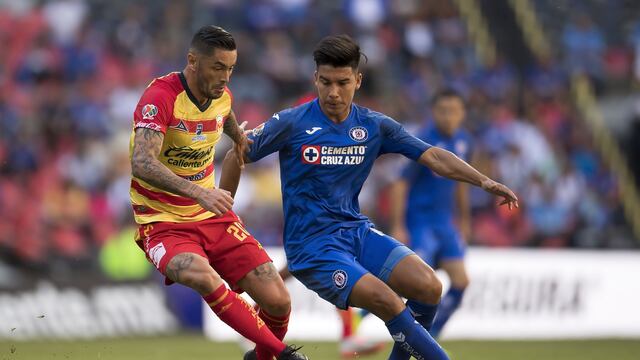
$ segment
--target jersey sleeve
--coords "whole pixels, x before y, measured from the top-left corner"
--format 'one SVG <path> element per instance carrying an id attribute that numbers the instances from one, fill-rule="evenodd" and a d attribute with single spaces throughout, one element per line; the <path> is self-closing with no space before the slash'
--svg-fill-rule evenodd
<path id="1" fill-rule="evenodd" d="M 428 144 L 408 133 L 403 126 L 394 120 L 388 117 L 382 117 L 380 123 L 382 138 L 382 145 L 380 151 L 380 155 L 388 153 L 399 153 L 413 160 L 417 160 L 431 145 Z"/>
<path id="2" fill-rule="evenodd" d="M 279 151 L 285 146 L 291 131 L 291 122 L 288 116 L 281 113 L 275 113 L 272 118 L 256 127 L 248 136 L 253 142 L 249 147 L 248 158 L 253 162 L 257 161 L 266 156 L 274 152 Z"/>
<path id="3" fill-rule="evenodd" d="M 165 134 L 172 117 L 173 107 L 173 102 L 174 98 L 169 91 L 152 83 L 144 92 L 136 107 L 134 114 L 134 130 L 138 128 L 145 128 L 154 130 Z"/>

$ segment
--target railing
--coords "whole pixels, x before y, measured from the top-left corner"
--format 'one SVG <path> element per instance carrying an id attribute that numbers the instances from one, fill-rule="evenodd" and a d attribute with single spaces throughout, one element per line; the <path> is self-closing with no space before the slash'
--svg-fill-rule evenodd
<path id="1" fill-rule="evenodd" d="M 571 80 L 571 87 L 574 103 L 581 114 L 580 118 L 586 123 L 593 137 L 597 149 L 606 160 L 609 167 L 617 176 L 620 190 L 620 196 L 625 215 L 632 228 L 636 239 L 640 240 L 640 199 L 633 174 L 629 169 L 627 162 L 618 145 L 605 123 L 601 112 L 598 106 L 591 83 L 585 75 L 575 75 Z M 529 0 L 509 0 L 524 35 L 525 41 L 533 53 L 542 59 L 551 55 L 551 48 L 543 30 L 537 18 L 535 10 Z"/>
<path id="2" fill-rule="evenodd" d="M 478 2 L 466 0 L 453 0 L 459 10 L 461 16 L 466 22 L 469 35 L 474 45 L 475 50 L 481 62 L 485 65 L 494 63 L 496 58 L 496 46 L 494 41 L 489 32 L 487 25 L 478 5 Z"/>

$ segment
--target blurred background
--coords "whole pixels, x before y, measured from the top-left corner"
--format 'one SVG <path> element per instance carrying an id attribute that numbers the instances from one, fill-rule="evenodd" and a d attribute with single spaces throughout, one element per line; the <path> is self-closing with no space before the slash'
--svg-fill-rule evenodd
<path id="1" fill-rule="evenodd" d="M 429 99 L 437 90 L 451 86 L 464 96 L 468 109 L 465 126 L 474 138 L 474 166 L 515 190 L 521 200 L 520 210 L 509 212 L 497 207 L 494 199 L 476 188 L 471 194 L 473 227 L 469 245 L 480 254 L 512 254 L 504 250 L 524 251 L 523 260 L 530 256 L 587 253 L 594 259 L 588 266 L 606 274 L 606 264 L 640 264 L 640 182 L 640 4 L 632 0 L 326 0 L 192 0 L 188 1 L 0 0 L 0 339 L 68 338 L 167 333 L 203 327 L 199 299 L 177 285 L 166 289 L 133 242 L 134 225 L 129 199 L 130 169 L 128 147 L 133 111 L 142 91 L 154 77 L 183 69 L 192 32 L 204 24 L 217 24 L 232 32 L 238 45 L 238 63 L 230 83 L 237 117 L 253 128 L 312 91 L 313 47 L 323 36 L 345 32 L 358 40 L 369 61 L 363 66 L 364 80 L 355 102 L 387 114 L 415 132 L 430 119 Z M 281 246 L 283 225 L 277 156 L 272 156 L 246 168 L 234 209 L 264 246 Z M 389 224 L 388 190 L 404 161 L 391 156 L 379 159 L 361 195 L 361 208 L 384 232 Z M 606 337 L 622 335 L 640 338 L 640 329 L 602 333 Z M 218 166 L 230 144 L 226 139 L 216 150 Z M 639 270 L 631 265 L 612 276 L 618 279 Z M 611 300 L 628 296 L 612 287 Z M 637 310 L 629 318 L 640 323 Z M 560 256 L 558 264 L 573 264 Z M 593 284 L 581 277 L 586 289 Z"/>

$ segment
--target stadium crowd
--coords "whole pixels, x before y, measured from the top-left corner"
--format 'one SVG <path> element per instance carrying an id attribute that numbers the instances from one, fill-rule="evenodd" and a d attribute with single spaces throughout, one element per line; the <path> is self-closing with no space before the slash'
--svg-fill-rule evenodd
<path id="1" fill-rule="evenodd" d="M 368 59 L 363 86 L 355 102 L 385 112 L 415 131 L 429 119 L 429 98 L 438 88 L 451 87 L 463 94 L 469 109 L 465 125 L 474 136 L 474 164 L 518 192 L 522 207 L 516 212 L 501 211 L 483 191 L 472 191 L 473 225 L 472 245 L 497 246 L 616 248 L 635 246 L 622 213 L 616 179 L 592 145 L 588 131 L 571 105 L 568 81 L 577 68 L 601 83 L 623 71 L 628 80 L 634 74 L 633 51 L 638 52 L 638 27 L 630 31 L 623 60 L 613 61 L 604 34 L 585 14 L 563 28 L 562 48 L 556 58 L 538 59 L 530 69 L 521 72 L 501 55 L 493 64 L 481 64 L 454 5 L 447 1 L 396 1 L 374 0 L 321 1 L 303 0 L 217 0 L 117 2 L 61 0 L 57 1 L 0 1 L 0 249 L 0 258 L 34 269 L 50 269 L 57 265 L 91 269 L 101 246 L 133 224 L 128 192 L 130 179 L 128 150 L 133 108 L 151 78 L 184 68 L 186 47 L 193 30 L 206 22 L 223 26 L 236 36 L 239 58 L 230 86 L 234 96 L 234 109 L 240 121 L 248 120 L 250 129 L 312 90 L 313 62 L 311 56 L 312 46 L 326 34 L 349 33 L 360 42 Z M 265 245 L 280 244 L 283 224 L 276 156 L 270 160 L 247 166 L 235 207 L 253 234 Z M 388 224 L 388 188 L 403 162 L 389 156 L 379 162 L 361 195 L 361 207 L 384 230 Z M 215 154 L 220 162 L 229 145 L 227 141 Z"/>

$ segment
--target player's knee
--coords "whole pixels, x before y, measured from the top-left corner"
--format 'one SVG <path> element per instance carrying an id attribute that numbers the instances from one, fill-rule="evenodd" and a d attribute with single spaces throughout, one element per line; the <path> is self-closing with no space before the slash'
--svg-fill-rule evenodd
<path id="1" fill-rule="evenodd" d="M 187 284 L 186 285 L 192 288 L 202 295 L 207 295 L 211 293 L 215 290 L 222 284 L 222 280 L 216 273 L 212 271 L 213 272 L 192 272 L 187 275 Z"/>
<path id="2" fill-rule="evenodd" d="M 221 285 L 222 281 L 218 274 L 213 270 L 206 259 L 194 253 L 180 253 L 172 258 L 167 265 L 166 270 L 166 276 L 176 282 L 194 289 L 202 295 L 206 295 L 211 293 Z"/>
<path id="3" fill-rule="evenodd" d="M 415 300 L 426 303 L 431 304 L 437 304 L 440 300 L 442 293 L 443 286 L 440 280 L 434 275 L 429 275 L 422 278 L 417 287 L 417 292 L 415 296 Z"/>
<path id="4" fill-rule="evenodd" d="M 451 286 L 457 289 L 464 290 L 469 286 L 469 278 L 465 276 L 457 279 L 451 279 Z"/>
<path id="5" fill-rule="evenodd" d="M 288 292 L 284 289 L 274 293 L 264 300 L 259 303 L 259 306 L 267 312 L 267 313 L 278 316 L 283 316 L 289 313 L 291 308 L 291 300 Z"/>
<path id="6" fill-rule="evenodd" d="M 404 306 L 402 301 L 394 292 L 389 289 L 380 288 L 382 289 L 376 289 L 368 293 L 370 310 L 377 315 L 383 315 L 387 318 L 391 318 L 401 312 Z"/>

